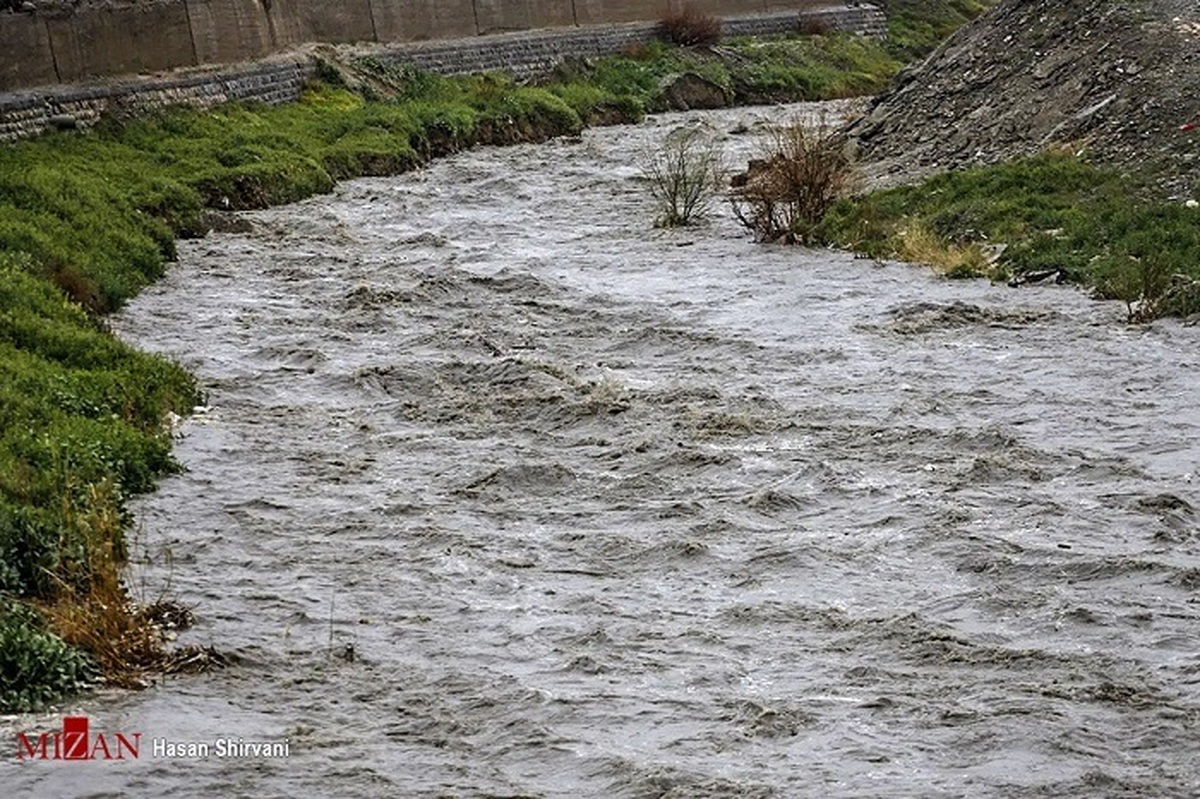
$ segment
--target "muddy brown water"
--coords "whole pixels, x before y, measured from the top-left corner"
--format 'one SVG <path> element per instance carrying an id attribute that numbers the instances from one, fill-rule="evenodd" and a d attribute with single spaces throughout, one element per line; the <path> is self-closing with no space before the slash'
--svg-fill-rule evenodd
<path id="1" fill-rule="evenodd" d="M 146 692 L 93 694 L 65 710 L 89 714 L 94 727 L 180 741 L 289 741 L 289 759 L 223 758 L 76 764 L 22 763 L 3 772 L 19 796 L 489 796 L 493 797 L 1184 796 L 1200 792 L 1200 541 L 1198 525 L 1200 329 L 1168 321 L 1140 329 L 1121 325 L 1122 309 L 1062 287 L 1012 289 L 829 252 L 754 245 L 722 206 L 707 227 L 657 231 L 635 156 L 671 128 L 700 120 L 720 133 L 734 161 L 753 153 L 754 136 L 728 133 L 783 111 L 739 110 L 587 132 L 582 141 L 467 152 L 410 175 L 345 183 L 333 195 L 246 216 L 253 230 L 183 243 L 181 262 L 114 322 L 127 340 L 180 359 L 204 380 L 209 408 L 184 424 L 176 453 L 187 470 L 138 503 L 137 580 L 150 599 L 164 591 L 195 607 L 200 622 L 182 641 L 217 645 L 239 661 L 208 676 L 173 678 Z M 12 729 L 57 726 L 56 714 L 6 721 Z"/>

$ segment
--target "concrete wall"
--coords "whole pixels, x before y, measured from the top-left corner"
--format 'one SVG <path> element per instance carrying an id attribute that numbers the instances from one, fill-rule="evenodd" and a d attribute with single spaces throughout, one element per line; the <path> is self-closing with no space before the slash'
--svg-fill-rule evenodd
<path id="1" fill-rule="evenodd" d="M 49 31 L 44 22 L 30 15 L 5 15 L 0 24 L 0 89 L 6 87 L 33 86 L 56 82 L 58 78 Z"/>
<path id="2" fill-rule="evenodd" d="M 346 43 L 376 41 L 370 0 L 276 0 L 271 0 L 268 15 L 276 49 L 284 49 L 311 42 Z"/>
<path id="3" fill-rule="evenodd" d="M 610 23 L 656 20 L 671 10 L 670 0 L 574 0 L 574 6 L 576 22 L 580 25 L 592 25 Z"/>
<path id="4" fill-rule="evenodd" d="M 679 12 L 686 8 L 690 8 L 701 13 L 719 16 L 727 16 L 757 14 L 765 13 L 770 10 L 778 11 L 782 9 L 769 9 L 767 0 L 669 0 L 672 12 Z M 789 10 L 796 9 L 799 4 L 793 2 L 788 4 L 781 10 Z"/>
<path id="5" fill-rule="evenodd" d="M 11 141 L 32 136 L 57 126 L 87 127 L 105 115 L 117 112 L 125 114 L 177 105 L 188 105 L 204 108 L 235 100 L 255 100 L 270 103 L 288 102 L 298 98 L 306 85 L 315 75 L 317 63 L 307 56 L 277 56 L 254 63 L 156 78 L 139 78 L 93 84 L 48 87 L 43 89 L 0 94 L 0 141 Z"/>
<path id="6" fill-rule="evenodd" d="M 179 2 L 164 2 L 95 10 L 46 21 L 53 52 L 53 60 L 59 82 L 69 82 L 99 75 L 116 75 L 170 69 L 197 64 L 186 4 Z M 0 42 L 0 53 L 5 53 L 5 61 L 21 51 L 6 50 Z"/>
<path id="7" fill-rule="evenodd" d="M 201 64 L 215 64 L 254 60 L 264 57 L 272 52 L 273 44 L 267 17 L 259 0 L 187 0 L 186 5 L 197 62 Z"/>
<path id="8" fill-rule="evenodd" d="M 8 82 L 43 87 L 0 92 L 0 143 L 31 136 L 53 127 L 87 127 L 106 114 L 126 113 L 184 104 L 203 108 L 234 100 L 255 100 L 270 103 L 294 101 L 317 72 L 317 60 L 309 54 L 292 53 L 229 66 L 205 66 L 158 76 L 137 76 L 70 85 L 45 85 L 58 75 L 35 58 L 5 60 L 2 74 Z M 658 36 L 657 22 L 553 27 L 478 37 L 473 31 L 465 38 L 419 41 L 434 29 L 411 26 L 412 19 L 431 19 L 399 12 L 426 6 L 443 8 L 443 30 L 466 27 L 462 16 L 471 0 L 371 0 L 375 27 L 397 33 L 392 43 L 372 48 L 382 60 L 446 74 L 502 70 L 521 76 L 548 71 L 565 58 L 599 56 L 618 52 L 631 44 L 649 42 Z M 142 31 L 153 15 L 128 8 L 124 30 L 107 23 L 61 33 L 72 59 L 65 62 L 70 75 L 110 66 L 162 69 L 212 59 L 246 60 L 262 56 L 280 37 L 299 37 L 298 30 L 320 30 L 314 26 L 274 31 L 264 23 L 237 27 L 237 19 L 255 20 L 254 9 L 262 0 L 187 0 L 186 10 L 195 49 L 190 55 L 177 18 L 174 28 L 162 30 L 168 44 L 153 62 L 136 53 L 111 52 L 103 58 L 88 48 L 87 42 L 130 43 L 132 31 Z M 729 35 L 767 35 L 799 30 L 802 20 L 820 19 L 832 29 L 880 36 L 886 23 L 883 13 L 874 7 L 824 6 L 803 11 L 735 16 L 723 20 Z M 22 54 L 53 53 L 50 29 L 32 17 L 9 16 L 0 21 L 0 56 L 14 51 L 5 47 L 27 42 Z M 533 0 L 521 13 L 538 20 L 562 19 L 563 5 L 549 0 Z M 379 9 L 391 7 L 391 16 L 380 16 Z"/>
<path id="9" fill-rule="evenodd" d="M 403 42 L 436 39 L 454 39 L 478 34 L 473 0 L 370 0 L 379 42 Z"/>
<path id="10" fill-rule="evenodd" d="M 829 4 L 818 0 L 335 0 L 145 0 L 131 5 L 83 8 L 64 16 L 47 17 L 0 12 L 0 92 L 48 84 L 253 60 L 306 43 L 403 42 L 448 39 L 513 31 L 651 21 L 689 6 L 724 18 L 784 11 L 817 10 Z"/>
<path id="11" fill-rule="evenodd" d="M 483 34 L 511 31 L 530 30 L 542 28 L 571 26 L 575 24 L 573 0 L 475 0 L 474 4 L 478 33 Z"/>

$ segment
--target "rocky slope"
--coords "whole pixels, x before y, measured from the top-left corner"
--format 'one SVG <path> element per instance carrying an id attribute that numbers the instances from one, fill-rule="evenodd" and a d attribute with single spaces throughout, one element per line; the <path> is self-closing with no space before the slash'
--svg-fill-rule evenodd
<path id="1" fill-rule="evenodd" d="M 1000 161 L 1054 147 L 1087 152 L 1094 160 L 1148 176 L 1159 193 L 1173 198 L 1191 197 L 1200 185 L 1200 4 L 1194 0 L 1008 0 L 958 32 L 922 64 L 907 71 L 849 131 L 869 174 L 884 184 L 913 180 L 933 172 Z"/>

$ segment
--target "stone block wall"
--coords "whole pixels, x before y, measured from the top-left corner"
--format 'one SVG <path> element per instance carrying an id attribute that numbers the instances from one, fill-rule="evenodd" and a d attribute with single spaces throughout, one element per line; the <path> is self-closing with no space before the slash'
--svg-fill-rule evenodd
<path id="1" fill-rule="evenodd" d="M 294 101 L 317 72 L 316 57 L 302 52 L 261 58 L 282 37 L 298 40 L 321 30 L 302 10 L 324 0 L 271 0 L 272 4 L 292 3 L 294 28 L 280 32 L 265 24 L 237 26 L 238 19 L 254 20 L 254 7 L 264 0 L 192 0 L 170 7 L 176 23 L 158 32 L 165 46 L 154 61 L 141 61 L 146 56 L 130 45 L 130 35 L 156 17 L 136 8 L 101 25 L 59 31 L 74 57 L 64 62 L 68 74 L 81 76 L 99 68 L 166 70 L 175 60 L 184 65 L 236 55 L 260 60 L 229 66 L 207 66 L 153 76 L 114 78 L 68 85 L 48 85 L 0 93 L 0 141 L 16 140 L 55 128 L 88 127 L 106 113 L 127 113 L 184 104 L 205 108 L 231 100 L 253 100 L 271 103 Z M 368 23 L 397 34 L 398 42 L 377 47 L 375 54 L 384 60 L 444 74 L 505 70 L 519 77 L 548 71 L 567 57 L 596 57 L 619 52 L 631 44 L 649 42 L 657 37 L 657 22 L 562 26 L 481 36 L 422 41 L 434 28 L 413 27 L 412 19 L 440 20 L 438 30 L 461 30 L 470 0 L 391 0 L 409 9 L 440 7 L 442 16 L 356 17 L 355 25 L 365 32 Z M 799 31 L 803 21 L 820 20 L 831 28 L 877 36 L 886 24 L 882 12 L 870 5 L 752 14 L 724 19 L 727 35 L 767 35 Z M 14 41 L 30 42 L 28 52 L 48 51 L 51 34 L 43 37 L 27 16 L 0 15 L 0 53 Z M 531 0 L 519 13 L 541 21 L 565 20 L 567 0 Z M 17 84 L 42 82 L 48 73 L 33 60 L 29 64 L 0 71 Z M 341 7 L 346 9 L 379 0 L 351 0 Z M 181 34 L 185 27 L 204 33 L 189 40 Z M 116 18 L 128 22 L 124 29 L 113 26 Z M 583 2 L 575 0 L 573 8 L 577 13 Z M 89 43 L 102 42 L 103 47 L 89 47 Z"/>
<path id="2" fill-rule="evenodd" d="M 86 128 L 107 114 L 128 114 L 180 105 L 206 108 L 230 101 L 251 100 L 272 103 L 295 101 L 316 72 L 316 61 L 306 56 L 277 57 L 231 69 L 206 71 L 147 79 L 138 79 L 69 86 L 59 86 L 0 95 L 0 141 L 10 141 L 28 137 L 56 128 Z"/>
<path id="3" fill-rule="evenodd" d="M 656 21 L 664 15 L 688 7 L 724 18 L 806 10 L 824 14 L 829 3 L 822 0 L 337 0 L 143 0 L 77 9 L 45 16 L 34 13 L 0 12 L 0 93 L 49 84 L 253 60 L 307 43 L 405 42 L 448 39 L 517 31 Z"/>

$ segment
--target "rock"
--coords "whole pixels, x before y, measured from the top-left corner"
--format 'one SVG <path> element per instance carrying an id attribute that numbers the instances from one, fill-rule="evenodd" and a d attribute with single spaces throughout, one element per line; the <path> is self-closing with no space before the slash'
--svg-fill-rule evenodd
<path id="1" fill-rule="evenodd" d="M 664 109 L 679 110 L 711 109 L 727 107 L 732 102 L 731 92 L 724 87 L 695 73 L 686 72 L 669 76 L 660 84 L 659 106 Z"/>
<path id="2" fill-rule="evenodd" d="M 73 116 L 69 114 L 58 114 L 49 117 L 47 121 L 50 126 L 58 130 L 76 130 L 82 128 L 78 120 Z"/>
<path id="3" fill-rule="evenodd" d="M 1090 160 L 1125 170 L 1148 171 L 1166 196 L 1192 197 L 1200 183 L 1200 162 L 1187 157 L 1196 151 L 1200 88 L 1200 4 L 1192 0 L 1148 0 L 1134 4 L 1119 0 L 1006 0 L 958 32 L 923 64 L 905 71 L 865 117 L 849 128 L 869 177 L 885 183 L 914 182 L 930 174 L 934 164 L 953 169 L 1036 154 L 1050 147 L 1070 153 L 1086 149 Z"/>

